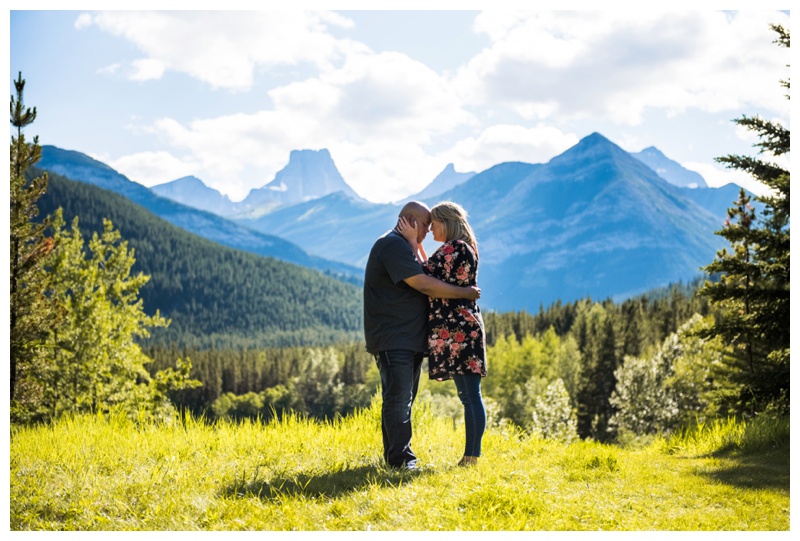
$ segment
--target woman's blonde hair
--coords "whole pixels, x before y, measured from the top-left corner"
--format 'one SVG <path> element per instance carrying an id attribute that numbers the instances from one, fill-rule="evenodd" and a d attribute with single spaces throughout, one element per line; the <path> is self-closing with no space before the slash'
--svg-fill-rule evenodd
<path id="1" fill-rule="evenodd" d="M 446 241 L 462 240 L 471 246 L 477 255 L 478 253 L 477 240 L 473 231 L 468 222 L 468 215 L 465 209 L 458 204 L 450 201 L 445 201 L 437 204 L 431 209 L 431 219 L 439 221 L 443 223 L 445 227 L 445 235 Z"/>

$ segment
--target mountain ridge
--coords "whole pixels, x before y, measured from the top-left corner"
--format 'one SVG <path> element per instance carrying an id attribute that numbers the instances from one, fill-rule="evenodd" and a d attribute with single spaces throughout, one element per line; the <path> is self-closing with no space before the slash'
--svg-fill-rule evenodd
<path id="1" fill-rule="evenodd" d="M 701 273 L 700 267 L 710 261 L 721 244 L 713 235 L 716 223 L 713 217 L 646 166 L 601 135 L 594 133 L 521 180 L 498 204 L 508 209 L 502 223 L 477 220 L 473 227 L 492 240 L 483 243 L 482 252 L 491 256 L 481 272 L 487 291 L 495 287 L 495 293 L 486 293 L 487 300 L 497 309 L 509 309 L 514 298 L 519 298 L 522 291 L 546 304 L 565 296 L 552 293 L 567 290 L 574 291 L 566 300 L 584 297 L 629 296 L 681 278 L 690 279 Z M 528 239 L 538 239 L 537 245 L 531 245 Z M 536 217 L 526 222 L 525 215 Z M 514 259 L 519 259 L 514 273 Z"/>
<path id="2" fill-rule="evenodd" d="M 653 146 L 650 146 L 637 153 L 632 153 L 633 156 L 647 165 L 663 178 L 674 185 L 687 188 L 707 188 L 708 186 L 704 178 L 698 173 L 685 168 L 678 163 L 665 156 L 660 150 Z"/>
<path id="3" fill-rule="evenodd" d="M 445 167 L 423 190 L 402 200 L 405 201 L 427 199 L 437 196 L 467 181 L 477 173 L 473 172 L 457 172 L 453 163 L 449 163 Z"/>
<path id="4" fill-rule="evenodd" d="M 207 185 L 200 179 L 191 175 L 150 187 L 151 191 L 160 196 L 193 208 L 210 212 L 225 217 L 235 213 L 236 204 L 225 195 Z"/>
<path id="5" fill-rule="evenodd" d="M 122 195 L 173 224 L 222 245 L 244 250 L 259 255 L 272 257 L 318 270 L 327 271 L 351 281 L 360 281 L 361 273 L 359 269 L 338 261 L 330 261 L 308 253 L 297 245 L 279 237 L 247 228 L 237 222 L 226 219 L 210 212 L 197 209 L 160 196 L 144 186 L 132 181 L 109 166 L 77 151 L 67 150 L 49 145 L 43 145 L 41 160 L 36 164 L 38 168 L 56 173 L 70 179 L 94 185 Z"/>

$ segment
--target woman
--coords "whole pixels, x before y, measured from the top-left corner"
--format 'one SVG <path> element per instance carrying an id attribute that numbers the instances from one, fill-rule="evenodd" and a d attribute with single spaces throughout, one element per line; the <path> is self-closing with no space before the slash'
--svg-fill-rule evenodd
<path id="1" fill-rule="evenodd" d="M 487 374 L 485 332 L 481 314 L 476 302 L 463 299 L 429 298 L 428 340 L 429 344 L 429 377 L 440 381 L 453 379 L 464 408 L 466 438 L 464 455 L 459 463 L 460 466 L 475 465 L 481 453 L 481 443 L 486 423 L 485 407 L 481 395 L 481 378 Z M 467 212 L 459 205 L 452 202 L 441 202 L 431 209 L 431 230 L 434 240 L 443 243 L 428 259 L 418 237 L 416 227 L 401 219 L 397 229 L 411 245 L 421 262 L 426 273 L 445 282 L 461 286 L 477 285 L 478 252 L 476 238 L 467 220 Z"/>

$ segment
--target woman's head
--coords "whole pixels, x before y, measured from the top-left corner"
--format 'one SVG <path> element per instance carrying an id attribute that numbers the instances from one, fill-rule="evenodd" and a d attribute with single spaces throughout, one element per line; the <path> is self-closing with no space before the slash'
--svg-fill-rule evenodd
<path id="1" fill-rule="evenodd" d="M 434 234 L 434 240 L 442 242 L 446 242 L 454 240 L 462 240 L 468 243 L 477 253 L 477 242 L 473 231 L 468 222 L 468 215 L 464 208 L 456 203 L 448 201 L 437 203 L 431 210 L 431 218 L 432 222 L 431 229 Z"/>

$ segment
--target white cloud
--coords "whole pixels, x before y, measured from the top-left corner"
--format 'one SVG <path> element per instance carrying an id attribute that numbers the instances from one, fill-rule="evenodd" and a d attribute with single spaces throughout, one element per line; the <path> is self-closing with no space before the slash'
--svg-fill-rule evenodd
<path id="1" fill-rule="evenodd" d="M 167 182 L 195 173 L 198 169 L 198 165 L 191 160 L 187 161 L 178 158 L 166 151 L 157 151 L 153 152 L 140 152 L 124 156 L 114 160 L 103 160 L 113 168 L 130 179 L 148 187 Z"/>
<path id="2" fill-rule="evenodd" d="M 244 197 L 250 189 L 265 185 L 286 162 L 291 149 L 328 148 L 343 175 L 356 191 L 376 200 L 386 201 L 403 197 L 427 184 L 444 167 L 423 149 L 460 126 L 476 124 L 474 116 L 461 106 L 461 100 L 449 81 L 421 63 L 397 52 L 372 53 L 367 47 L 351 40 L 333 38 L 326 28 L 332 24 L 347 29 L 353 22 L 340 14 L 291 11 L 238 14 L 187 12 L 103 12 L 92 17 L 92 23 L 112 34 L 122 36 L 136 44 L 148 57 L 135 62 L 135 80 L 157 79 L 169 69 L 182 72 L 215 86 L 244 91 L 252 84 L 255 69 L 308 62 L 316 66 L 318 74 L 268 91 L 274 107 L 253 113 L 234 114 L 190 121 L 162 118 L 147 128 L 167 145 L 189 155 L 202 168 L 202 179 L 210 185 L 225 184 L 219 189 L 234 199 Z"/>
<path id="3" fill-rule="evenodd" d="M 540 115 L 549 112 L 562 118 L 604 118 L 631 125 L 639 123 L 647 109 L 659 109 L 671 114 L 691 109 L 715 112 L 740 109 L 746 105 L 778 111 L 785 107 L 785 101 L 774 77 L 775 72 L 788 63 L 788 51 L 778 49 L 772 42 L 775 37 L 769 30 L 769 23 L 788 23 L 788 15 L 780 12 L 752 11 L 729 14 L 721 12 L 695 11 L 664 13 L 637 10 L 632 12 L 612 11 L 547 12 L 537 11 L 511 13 L 496 11 L 483 12 L 476 20 L 475 30 L 487 34 L 493 43 L 458 72 L 456 83 L 472 103 L 503 103 L 522 114 L 532 109 Z M 551 105 L 557 99 L 558 107 Z"/>
<path id="4" fill-rule="evenodd" d="M 495 125 L 487 128 L 477 137 L 460 140 L 449 153 L 451 160 L 459 170 L 480 172 L 499 163 L 510 161 L 519 161 L 527 163 L 544 163 L 578 143 L 578 137 L 564 132 L 552 126 L 540 125 L 532 128 L 516 125 Z"/>
<path id="5" fill-rule="evenodd" d="M 765 195 L 770 190 L 767 186 L 755 180 L 749 175 L 743 171 L 731 169 L 723 169 L 718 165 L 706 163 L 690 162 L 681 165 L 690 170 L 695 171 L 701 175 L 706 181 L 709 187 L 720 187 L 730 183 L 733 183 L 757 195 Z"/>
<path id="6" fill-rule="evenodd" d="M 114 63 L 98 69 L 97 72 L 103 74 L 114 75 L 119 71 L 123 64 L 118 63 Z"/>
<path id="7" fill-rule="evenodd" d="M 200 177 L 211 185 L 225 178 L 225 189 L 220 189 L 234 199 L 243 197 L 250 189 L 263 186 L 285 165 L 291 150 L 328 148 L 345 180 L 357 191 L 376 200 L 386 201 L 401 198 L 426 185 L 445 165 L 424 151 L 423 147 L 434 142 L 439 135 L 475 121 L 473 116 L 459 105 L 458 98 L 443 78 L 425 66 L 397 53 L 351 55 L 342 67 L 327 69 L 319 76 L 269 91 L 275 108 L 249 114 L 241 113 L 183 123 L 171 118 L 161 118 L 148 129 L 169 145 L 189 153 L 202 168 L 206 177 Z"/>
<path id="8" fill-rule="evenodd" d="M 331 154 L 342 175 L 356 192 L 375 202 L 393 202 L 419 192 L 432 181 L 445 165 L 440 159 L 427 153 L 418 145 L 410 140 L 400 141 L 382 140 L 376 139 L 357 144 L 346 142 L 335 143 L 330 146 Z"/>
<path id="9" fill-rule="evenodd" d="M 88 27 L 92 25 L 92 17 L 89 13 L 84 13 L 79 15 L 74 24 L 74 28 L 78 30 Z"/>
<path id="10" fill-rule="evenodd" d="M 295 120 L 274 112 L 267 111 L 254 114 L 239 114 L 194 121 L 186 125 L 169 118 L 159 119 L 152 128 L 153 132 L 163 139 L 165 143 L 190 155 L 193 162 L 198 164 L 200 172 L 196 175 L 208 185 L 237 200 L 246 196 L 252 188 L 258 188 L 268 183 L 279 169 L 287 164 L 290 149 L 307 148 L 298 137 L 294 137 L 281 127 L 288 125 L 298 128 L 298 124 L 291 124 Z"/>
<path id="11" fill-rule="evenodd" d="M 160 79 L 165 71 L 166 67 L 164 63 L 159 60 L 153 59 L 140 59 L 132 62 L 133 71 L 129 78 L 135 81 L 144 81 L 156 79 Z"/>
<path id="12" fill-rule="evenodd" d="M 577 132 L 637 125 L 648 115 L 664 117 L 694 110 L 740 113 L 746 104 L 780 115 L 787 103 L 775 76 L 790 62 L 773 43 L 769 23 L 789 23 L 785 15 L 777 12 L 741 12 L 734 14 L 704 11 L 669 13 L 606 11 L 486 11 L 476 18 L 474 29 L 492 39 L 490 44 L 453 74 L 436 72 L 399 51 L 375 53 L 362 43 L 333 36 L 331 28 L 350 29 L 354 22 L 338 12 L 260 11 L 101 12 L 77 18 L 76 29 L 91 25 L 132 42 L 144 56 L 126 67 L 108 69 L 140 81 L 160 79 L 168 71 L 180 72 L 215 87 L 243 92 L 252 88 L 256 72 L 292 65 L 305 77 L 266 91 L 272 104 L 257 111 L 206 118 L 161 118 L 145 127 L 185 162 L 195 165 L 200 179 L 236 200 L 244 197 L 251 188 L 264 186 L 286 164 L 290 150 L 328 148 L 346 181 L 365 197 L 380 201 L 397 200 L 423 188 L 450 161 L 461 171 L 480 171 L 504 161 L 545 162 L 578 142 Z M 652 145 L 652 132 L 637 126 L 630 137 Z M 466 127 L 471 137 L 458 132 Z"/>
<path id="13" fill-rule="evenodd" d="M 328 24 L 347 28 L 350 23 L 345 17 L 336 14 L 291 10 L 275 11 L 106 11 L 92 15 L 82 14 L 75 23 L 77 27 L 83 28 L 92 24 L 109 33 L 129 40 L 147 55 L 146 60 L 154 65 L 184 73 L 207 83 L 213 87 L 234 90 L 246 90 L 252 87 L 255 69 L 308 62 L 321 67 L 329 65 L 351 50 L 361 50 L 363 46 L 352 41 L 336 39 L 327 30 Z"/>
<path id="14" fill-rule="evenodd" d="M 284 110 L 293 114 L 313 116 L 319 119 L 320 127 L 330 132 L 331 138 L 344 136 L 355 139 L 388 138 L 397 140 L 412 137 L 419 143 L 427 143 L 436 133 L 446 133 L 462 125 L 473 123 L 474 117 L 462 107 L 457 93 L 445 79 L 424 65 L 400 53 L 351 54 L 341 68 L 326 70 L 317 77 L 272 90 L 270 94 L 277 110 Z"/>

